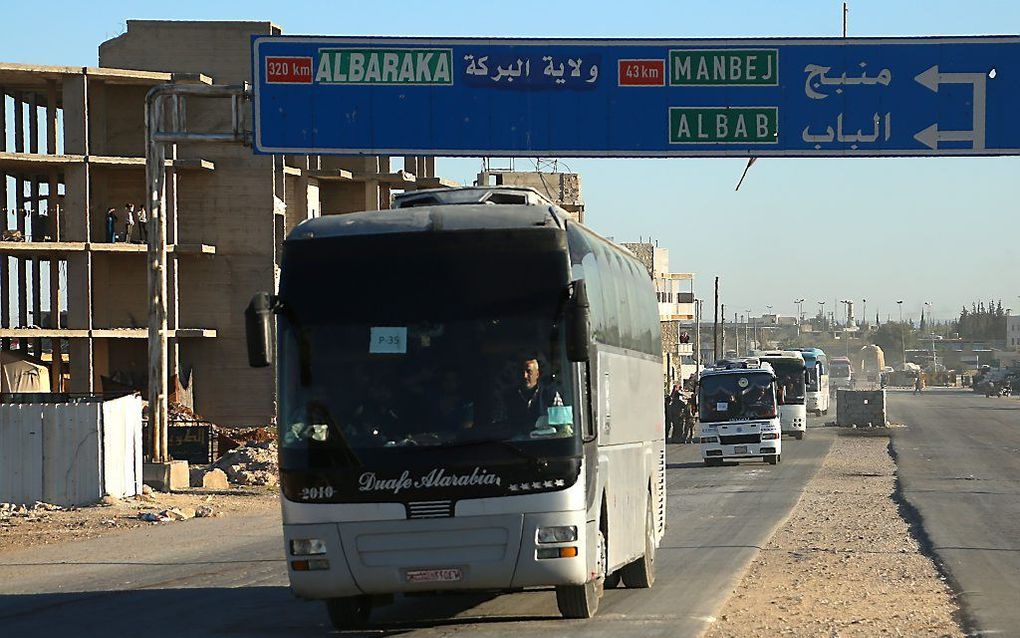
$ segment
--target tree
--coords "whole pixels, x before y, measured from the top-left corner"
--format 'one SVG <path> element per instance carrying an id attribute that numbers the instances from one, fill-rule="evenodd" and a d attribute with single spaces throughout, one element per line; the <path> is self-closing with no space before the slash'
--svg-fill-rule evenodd
<path id="1" fill-rule="evenodd" d="M 984 302 L 972 303 L 970 312 L 966 307 L 961 309 L 960 316 L 954 323 L 955 330 L 962 338 L 976 340 L 999 340 L 1005 338 L 1006 316 L 1001 300 L 989 301 L 987 307 Z"/>

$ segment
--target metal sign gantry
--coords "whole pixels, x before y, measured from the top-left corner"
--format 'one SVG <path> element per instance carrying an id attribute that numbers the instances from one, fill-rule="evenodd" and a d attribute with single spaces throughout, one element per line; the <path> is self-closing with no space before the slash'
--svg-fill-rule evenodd
<path id="1" fill-rule="evenodd" d="M 257 152 L 464 156 L 681 157 L 1020 155 L 1020 121 L 1013 106 L 1020 100 L 1020 38 L 1012 36 L 872 38 L 638 40 L 256 36 L 252 38 L 254 145 Z"/>

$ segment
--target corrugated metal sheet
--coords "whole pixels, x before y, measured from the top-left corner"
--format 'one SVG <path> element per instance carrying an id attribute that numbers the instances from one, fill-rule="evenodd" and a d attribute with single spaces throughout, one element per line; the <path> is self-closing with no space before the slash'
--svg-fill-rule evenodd
<path id="1" fill-rule="evenodd" d="M 0 405 L 0 501 L 23 503 L 38 500 L 42 494 L 43 424 L 39 411 L 29 406 L 12 405 Z"/>
<path id="2" fill-rule="evenodd" d="M 0 404 L 0 502 L 31 503 L 38 500 L 61 505 L 77 505 L 95 502 L 105 494 L 122 497 L 140 493 L 142 482 L 141 451 L 141 398 L 131 395 L 108 401 L 97 398 L 82 398 L 59 402 L 24 404 Z"/>
<path id="3" fill-rule="evenodd" d="M 103 443 L 103 462 L 105 493 L 119 498 L 141 493 L 143 472 L 142 467 L 142 447 L 141 398 L 135 394 L 102 403 Z"/>

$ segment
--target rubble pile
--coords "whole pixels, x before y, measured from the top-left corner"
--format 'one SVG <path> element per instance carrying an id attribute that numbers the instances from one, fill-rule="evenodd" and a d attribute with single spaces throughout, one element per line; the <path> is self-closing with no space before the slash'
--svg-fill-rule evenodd
<path id="1" fill-rule="evenodd" d="M 48 512 L 59 511 L 64 511 L 63 507 L 56 505 L 39 501 L 37 501 L 31 505 L 5 502 L 0 502 L 0 525 L 6 526 L 18 522 L 10 520 L 17 518 L 29 521 L 41 520 Z"/>
<path id="2" fill-rule="evenodd" d="M 279 469 L 278 465 L 277 448 L 276 442 L 272 440 L 258 443 L 250 443 L 237 448 L 216 462 L 213 467 L 221 469 L 225 472 L 230 482 L 239 485 L 262 486 L 274 486 L 278 484 Z"/>
<path id="3" fill-rule="evenodd" d="M 163 510 L 159 512 L 139 512 L 136 517 L 140 520 L 151 523 L 158 523 L 188 520 L 192 518 L 205 518 L 217 515 L 209 505 L 201 505 L 196 508 L 186 507 L 174 507 Z"/>

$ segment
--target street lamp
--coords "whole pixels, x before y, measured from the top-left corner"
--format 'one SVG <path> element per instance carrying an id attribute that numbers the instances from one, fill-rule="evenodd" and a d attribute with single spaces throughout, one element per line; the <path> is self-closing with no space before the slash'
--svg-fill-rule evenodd
<path id="1" fill-rule="evenodd" d="M 862 327 L 867 330 L 868 326 L 868 320 L 866 304 L 867 300 L 862 298 Z"/>
<path id="2" fill-rule="evenodd" d="M 899 308 L 899 329 L 901 333 L 902 362 L 905 370 L 906 359 L 905 356 L 905 335 L 903 321 L 902 309 L 903 299 L 897 301 Z"/>
<path id="3" fill-rule="evenodd" d="M 937 372 L 937 358 L 935 348 L 935 339 L 936 335 L 934 330 L 933 315 L 933 304 L 927 301 L 923 303 L 928 309 L 928 326 L 932 332 L 930 333 L 931 339 L 932 368 L 933 374 Z"/>
<path id="4" fill-rule="evenodd" d="M 801 324 L 803 321 L 803 312 L 802 305 L 805 299 L 801 298 L 793 301 L 798 306 L 797 325 L 797 334 L 799 338 L 801 334 Z"/>

